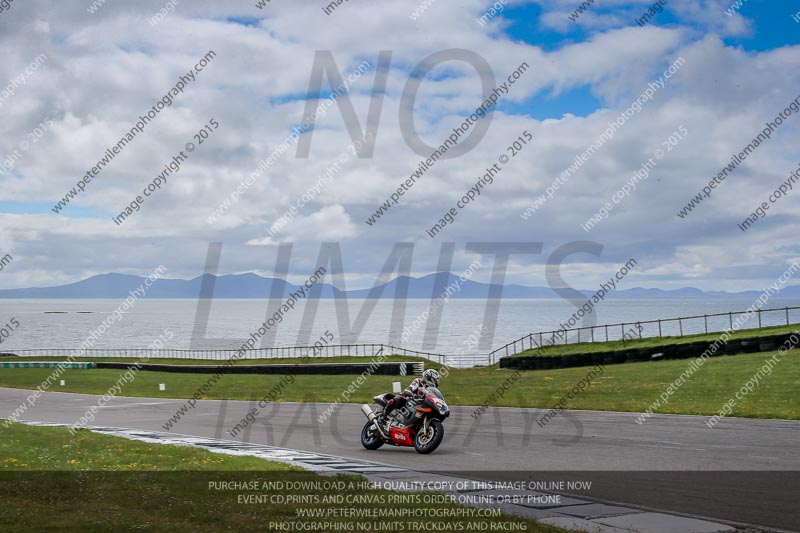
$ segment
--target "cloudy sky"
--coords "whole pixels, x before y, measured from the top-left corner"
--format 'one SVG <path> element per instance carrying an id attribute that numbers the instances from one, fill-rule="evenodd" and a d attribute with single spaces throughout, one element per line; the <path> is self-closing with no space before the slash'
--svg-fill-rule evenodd
<path id="1" fill-rule="evenodd" d="M 575 240 L 602 244 L 602 254 L 574 253 L 564 258 L 563 276 L 573 287 L 592 288 L 632 257 L 639 264 L 626 283 L 631 286 L 739 290 L 764 288 L 800 257 L 797 227 L 800 197 L 789 195 L 770 206 L 766 217 L 744 233 L 737 226 L 800 165 L 798 115 L 790 118 L 684 219 L 676 214 L 800 93 L 799 9 L 793 1 L 750 0 L 733 9 L 729 0 L 672 0 L 643 26 L 636 23 L 653 2 L 602 0 L 570 20 L 579 0 L 509 0 L 500 13 L 477 22 L 494 4 L 481 0 L 350 0 L 326 15 L 319 0 L 272 0 L 260 8 L 255 0 L 217 1 L 14 0 L 0 11 L 0 159 L 0 255 L 14 258 L 0 273 L 0 288 L 56 285 L 109 271 L 145 275 L 162 263 L 172 277 L 189 278 L 202 274 L 209 242 L 223 242 L 220 272 L 272 274 L 280 241 L 293 243 L 289 278 L 302 281 L 315 269 L 322 242 L 340 243 L 348 289 L 371 286 L 397 242 L 414 243 L 412 275 L 435 272 L 443 243 L 456 243 L 452 271 L 460 272 L 478 256 L 465 252 L 467 242 L 541 242 L 541 254 L 511 256 L 507 280 L 518 284 L 545 285 L 545 265 L 558 248 L 589 249 Z M 438 162 L 373 225 L 364 223 L 416 168 L 422 158 L 409 144 L 409 119 L 423 143 L 437 146 L 483 102 L 482 82 L 500 86 L 522 62 L 530 67 L 499 101 L 496 110 L 479 123 L 486 133 L 466 154 Z M 308 93 L 316 58 L 330 53 L 345 80 L 361 64 L 369 67 L 303 136 L 311 136 L 307 157 L 298 156 L 296 143 L 266 165 L 262 164 L 303 121 L 308 99 L 315 110 L 321 95 Z M 211 51 L 215 55 L 175 98 L 56 215 L 53 208 L 124 134 Z M 425 232 L 463 196 L 525 130 L 534 137 L 434 239 Z M 526 219 L 522 215 L 638 97 L 640 104 L 595 153 Z M 342 113 L 350 101 L 363 131 L 371 108 L 377 122 L 372 155 L 352 156 L 352 140 Z M 113 221 L 191 141 L 195 149 L 177 171 L 119 226 Z M 659 150 L 664 150 L 649 174 L 588 233 L 581 227 Z M 270 236 L 268 230 L 305 192 L 307 200 L 292 220 Z M 421 82 L 412 110 L 402 108 L 400 99 L 410 79 Z M 434 53 L 450 51 L 419 80 L 413 70 Z M 235 203 L 219 212 L 220 204 L 256 171 Z M 473 51 L 481 68 L 460 60 L 454 49 Z M 661 79 L 663 83 L 646 102 L 639 95 Z M 491 257 L 474 279 L 489 280 Z M 324 171 L 339 160 L 340 170 L 321 182 Z M 331 91 L 326 72 L 321 98 Z M 679 60 L 669 80 L 663 73 Z M 377 68 L 383 53 L 388 72 Z M 374 83 L 386 74 L 385 90 Z M 202 145 L 195 136 L 206 126 Z"/>

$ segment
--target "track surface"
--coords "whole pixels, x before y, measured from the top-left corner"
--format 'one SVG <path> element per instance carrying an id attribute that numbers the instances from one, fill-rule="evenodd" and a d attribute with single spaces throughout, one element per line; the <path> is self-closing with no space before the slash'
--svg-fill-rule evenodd
<path id="1" fill-rule="evenodd" d="M 231 431 L 257 403 L 238 401 L 201 401 L 168 430 L 176 433 L 260 443 L 406 467 L 420 471 L 443 472 L 474 479 L 592 481 L 592 490 L 572 493 L 585 498 L 757 526 L 800 532 L 800 514 L 796 511 L 800 497 L 800 421 L 725 419 L 712 429 L 705 427 L 706 417 L 660 415 L 638 425 L 634 413 L 575 411 L 558 416 L 542 428 L 535 423 L 544 412 L 538 409 L 491 408 L 478 418 L 471 417 L 474 407 L 455 406 L 454 415 L 445 422 L 445 439 L 439 450 L 425 457 L 412 449 L 385 446 L 373 453 L 362 448 L 357 440 L 365 420 L 357 405 L 345 404 L 321 424 L 318 419 L 328 404 L 277 403 L 260 410 L 255 422 L 234 436 Z M 185 400 L 116 397 L 99 410 L 92 424 L 161 431 Z M 28 420 L 73 424 L 98 402 L 99 396 L 45 392 L 21 418 Z M 31 391 L 0 388 L 0 418 L 8 415 L 27 398 Z"/>

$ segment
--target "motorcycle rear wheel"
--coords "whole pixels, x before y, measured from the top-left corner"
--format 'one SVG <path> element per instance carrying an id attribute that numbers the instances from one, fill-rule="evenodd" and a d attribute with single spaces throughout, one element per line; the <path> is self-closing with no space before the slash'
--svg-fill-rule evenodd
<path id="1" fill-rule="evenodd" d="M 370 429 L 374 424 L 372 421 L 368 421 L 364 426 L 361 433 L 361 443 L 367 450 L 375 450 L 381 447 L 384 443 L 383 439 L 376 429 L 375 431 L 370 431 Z"/>
<path id="2" fill-rule="evenodd" d="M 444 435 L 444 430 L 441 421 L 437 419 L 433 419 L 428 424 L 427 432 L 419 431 L 416 436 L 414 442 L 414 446 L 417 452 L 421 454 L 427 454 L 431 453 L 437 449 L 441 443 Z"/>

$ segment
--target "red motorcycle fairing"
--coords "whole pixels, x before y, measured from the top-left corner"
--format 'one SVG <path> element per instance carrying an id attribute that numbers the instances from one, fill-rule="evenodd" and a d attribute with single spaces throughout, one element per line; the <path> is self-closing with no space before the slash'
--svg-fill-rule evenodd
<path id="1" fill-rule="evenodd" d="M 389 437 L 393 444 L 400 446 L 404 446 L 413 447 L 415 434 L 411 433 L 412 426 L 409 426 L 402 428 L 392 425 L 389 432 Z"/>

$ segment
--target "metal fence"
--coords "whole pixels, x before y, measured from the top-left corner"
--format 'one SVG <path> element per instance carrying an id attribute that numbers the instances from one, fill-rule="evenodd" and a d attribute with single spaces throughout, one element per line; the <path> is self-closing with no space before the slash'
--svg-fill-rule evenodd
<path id="1" fill-rule="evenodd" d="M 733 328 L 735 317 L 749 312 L 745 311 L 734 311 L 732 312 L 622 323 L 531 333 L 496 349 L 489 354 L 493 357 L 513 355 L 526 351 L 555 344 L 570 344 L 588 342 L 603 342 L 635 338 L 674 337 L 724 331 Z M 800 310 L 800 306 L 757 310 L 757 326 L 754 321 L 752 327 L 739 329 L 753 329 L 762 327 L 787 325 L 800 322 L 792 322 L 791 311 Z M 795 312 L 795 318 L 799 318 Z"/>
<path id="2" fill-rule="evenodd" d="M 231 349 L 170 349 L 124 348 L 115 349 L 95 348 L 83 350 L 63 348 L 25 349 L 16 350 L 6 348 L 4 352 L 22 357 L 68 357 L 72 356 L 90 358 L 142 358 L 201 359 L 207 360 L 254 359 L 302 358 L 316 358 L 346 356 L 373 357 L 393 355 L 416 356 L 440 362 L 451 356 L 436 353 L 424 352 L 382 344 L 351 344 L 349 345 L 303 346 L 264 348 L 256 348 L 244 351 L 239 356 L 239 350 Z"/>
<path id="3" fill-rule="evenodd" d="M 449 355 L 438 353 L 426 352 L 382 344 L 352 344 L 348 345 L 331 345 L 320 347 L 291 347 L 257 348 L 245 351 L 242 355 L 234 358 L 244 360 L 289 358 L 315 358 L 344 356 L 375 357 L 394 355 L 419 357 L 444 365 L 457 368 L 492 365 L 496 362 L 495 357 L 488 354 L 465 354 Z M 140 348 L 126 349 L 112 349 L 96 348 L 83 350 L 60 348 L 6 350 L 4 352 L 27 358 L 38 357 L 123 358 L 144 359 L 157 358 L 219 360 L 233 359 L 239 350 L 177 349 L 144 349 Z"/>

